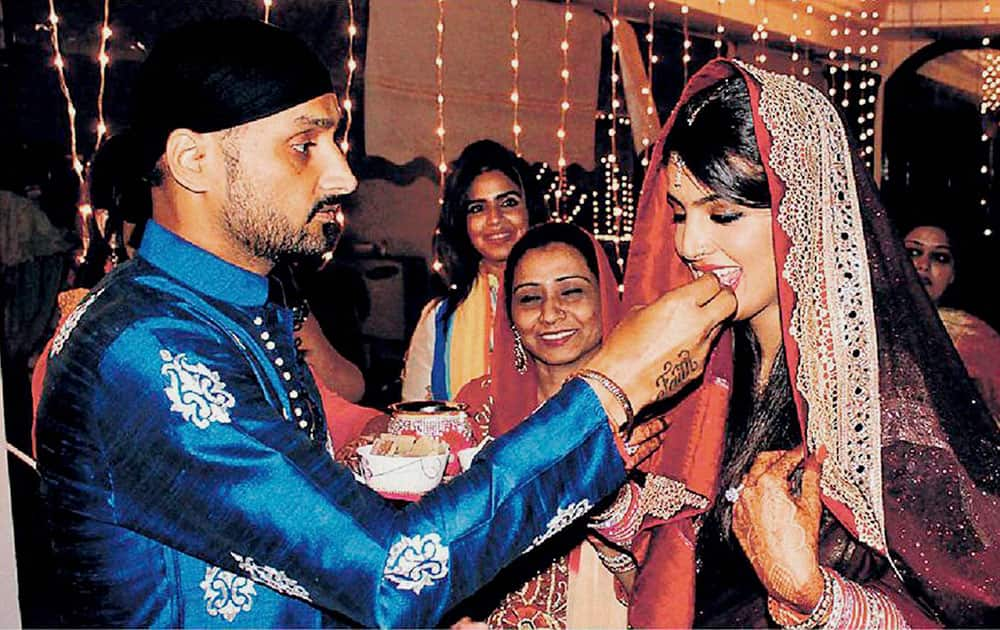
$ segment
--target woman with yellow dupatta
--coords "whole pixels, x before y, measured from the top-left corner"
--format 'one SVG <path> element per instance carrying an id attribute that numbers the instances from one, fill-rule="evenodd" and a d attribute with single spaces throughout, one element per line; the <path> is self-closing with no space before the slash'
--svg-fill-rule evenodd
<path id="1" fill-rule="evenodd" d="M 481 140 L 466 147 L 455 163 L 446 183 L 442 208 L 434 242 L 439 270 L 447 287 L 445 296 L 431 301 L 424 309 L 410 342 L 403 375 L 402 396 L 404 400 L 432 399 L 451 400 L 466 383 L 487 373 L 492 345 L 491 332 L 505 262 L 513 245 L 530 226 L 545 220 L 546 212 L 537 194 L 526 162 L 501 145 L 491 140 Z"/>

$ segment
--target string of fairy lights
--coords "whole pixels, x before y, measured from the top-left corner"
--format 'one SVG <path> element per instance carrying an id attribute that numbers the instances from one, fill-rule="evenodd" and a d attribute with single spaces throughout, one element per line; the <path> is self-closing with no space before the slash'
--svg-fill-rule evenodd
<path id="1" fill-rule="evenodd" d="M 640 90 L 645 102 L 645 114 L 652 117 L 655 112 L 655 103 L 652 95 L 653 75 L 654 65 L 658 60 L 654 52 L 655 30 L 655 16 L 656 4 L 655 0 L 650 0 L 647 5 L 648 12 L 647 19 L 647 31 L 645 38 L 647 49 L 646 81 Z M 643 125 L 643 135 L 641 139 L 641 148 L 642 156 L 641 163 L 643 167 L 647 167 L 649 163 L 649 156 L 651 152 L 652 140 L 646 133 L 649 125 Z"/>
<path id="2" fill-rule="evenodd" d="M 59 37 L 59 25 L 60 19 L 56 11 L 54 0 L 49 0 L 49 11 L 48 20 L 50 39 L 54 54 L 53 64 L 56 69 L 61 92 L 66 103 L 70 141 L 70 152 L 72 163 L 72 167 L 77 176 L 82 188 L 84 167 L 80 159 L 77 143 L 76 124 L 76 116 L 77 112 L 66 78 L 65 70 L 66 62 L 61 53 Z"/>
<path id="3" fill-rule="evenodd" d="M 766 5 L 761 16 L 756 0 L 748 0 L 750 6 L 754 8 L 760 16 L 751 35 L 751 39 L 755 43 L 756 51 L 754 58 L 755 62 L 762 66 L 766 64 L 767 60 L 767 40 L 769 36 L 767 28 L 769 21 L 766 11 Z"/>
<path id="4" fill-rule="evenodd" d="M 713 43 L 716 50 L 716 57 L 721 57 L 724 42 L 723 41 L 723 36 L 725 32 L 725 27 L 723 23 L 723 16 L 725 0 L 717 0 L 716 9 L 716 18 L 715 35 Z"/>
<path id="5" fill-rule="evenodd" d="M 106 73 L 110 58 L 107 51 L 108 42 L 112 35 L 109 25 L 109 18 L 110 0 L 103 0 L 103 17 L 99 35 L 100 39 L 98 56 L 99 68 L 99 86 L 97 100 L 97 120 L 95 146 L 95 152 L 109 132 L 104 115 L 104 99 L 106 84 Z"/>
<path id="6" fill-rule="evenodd" d="M 562 220 L 563 199 L 568 190 L 566 179 L 566 169 L 567 165 L 566 154 L 566 121 L 570 106 L 569 99 L 570 72 L 569 65 L 569 54 L 570 46 L 569 41 L 570 27 L 573 17 L 571 6 L 571 0 L 565 0 L 563 9 L 562 32 L 562 38 L 559 45 L 561 62 L 559 75 L 561 82 L 561 99 L 559 105 L 559 126 L 556 133 L 558 147 L 556 188 L 554 192 L 555 201 L 554 210 L 554 217 L 558 220 Z M 572 217 L 579 213 L 581 206 L 578 204 Z"/>
<path id="7" fill-rule="evenodd" d="M 983 130 L 980 141 L 985 145 L 982 153 L 984 160 L 980 168 L 980 173 L 983 179 L 983 193 L 980 199 L 980 205 L 985 214 L 989 215 L 989 197 L 991 192 L 993 175 L 992 170 L 992 161 L 994 134 L 987 132 L 992 127 L 990 116 L 1000 109 L 1000 56 L 993 53 L 990 36 L 984 36 L 982 40 L 982 65 L 980 103 L 980 109 Z M 982 13 L 988 32 L 991 16 L 991 0 L 983 0 Z M 988 223 L 982 233 L 988 237 L 992 235 L 992 229 Z"/>
<path id="8" fill-rule="evenodd" d="M 444 190 L 447 171 L 445 135 L 445 100 L 443 83 L 444 79 L 444 68 L 443 47 L 445 27 L 445 0 L 437 0 L 438 18 L 436 25 L 436 55 L 434 60 L 436 85 L 437 89 L 436 102 L 437 125 L 436 132 L 439 150 L 438 161 L 439 183 L 439 204 L 443 204 Z"/>
<path id="9" fill-rule="evenodd" d="M 512 131 L 514 151 L 516 155 L 521 156 L 520 138 L 523 130 L 519 119 L 520 105 L 520 33 L 518 25 L 518 14 L 519 0 L 510 0 L 511 10 L 511 24 L 512 56 L 510 63 L 513 80 L 513 85 L 510 98 L 512 104 L 513 118 Z"/>
<path id="10" fill-rule="evenodd" d="M 783 51 L 790 56 L 792 72 L 805 78 L 810 76 L 817 61 L 827 69 L 829 95 L 834 102 L 852 110 L 856 133 L 867 166 L 871 169 L 875 150 L 874 127 L 879 87 L 876 72 L 879 67 L 880 26 L 876 0 L 861 0 L 861 6 L 827 14 L 831 44 L 825 53 L 811 45 L 818 11 L 809 0 L 781 0 L 781 4 L 767 0 L 745 0 L 753 12 L 750 35 L 754 63 L 767 64 L 769 56 Z M 581 195 L 567 177 L 568 116 L 570 107 L 570 34 L 573 17 L 572 0 L 562 0 L 563 19 L 559 41 L 559 79 L 561 84 L 555 158 L 555 179 L 548 191 L 554 204 L 553 216 L 561 220 L 575 220 L 585 207 L 593 209 L 593 229 L 598 238 L 614 244 L 616 264 L 622 265 L 621 244 L 630 240 L 634 214 L 634 190 L 630 169 L 623 168 L 622 133 L 632 124 L 624 104 L 620 64 L 619 31 L 625 23 L 619 11 L 619 0 L 611 1 L 611 60 L 609 72 L 610 111 L 598 112 L 597 121 L 607 124 L 607 151 L 598 159 L 604 190 Z M 85 169 L 76 128 L 77 111 L 66 76 L 66 61 L 60 50 L 59 19 L 54 0 L 48 0 L 49 14 L 46 24 L 53 51 L 52 61 L 66 106 L 72 167 L 82 186 Z M 446 160 L 444 65 L 445 0 L 435 0 L 437 8 L 435 64 L 437 163 L 442 196 L 448 167 Z M 511 0 L 511 135 L 514 151 L 521 154 L 524 94 L 521 83 L 522 57 L 520 18 L 521 0 Z M 113 34 L 109 25 L 110 0 L 102 0 L 103 13 L 99 28 L 97 105 L 94 149 L 111 133 L 105 118 L 104 99 L 107 73 L 110 65 L 109 42 Z M 358 34 L 354 0 L 348 0 L 346 83 L 342 100 L 346 124 L 340 147 L 346 152 L 350 149 L 349 135 L 356 107 L 352 90 L 358 68 L 355 45 Z M 640 88 L 647 116 L 656 114 L 652 88 L 657 59 L 654 48 L 658 10 L 656 0 L 649 0 L 646 4 L 645 64 L 649 82 Z M 989 37 L 983 39 L 982 114 L 1000 110 L 1000 56 L 989 50 Z M 693 59 L 690 4 L 687 0 L 679 1 L 682 48 L 677 57 L 685 82 L 690 75 Z M 726 52 L 729 22 L 738 18 L 726 15 L 727 0 L 714 0 L 714 27 L 707 33 L 718 57 Z M 792 18 L 787 27 L 787 44 L 773 45 L 770 10 L 776 5 Z M 638 137 L 635 149 L 642 165 L 647 166 L 652 138 Z M 274 0 L 262 0 L 263 21 L 270 23 L 274 10 Z M 992 0 L 982 0 L 983 19 L 989 24 Z M 992 176 L 990 163 L 979 167 L 987 179 Z M 81 214 L 90 210 L 81 200 Z M 993 139 L 984 132 L 983 143 Z M 981 205 L 989 203 L 985 193 Z"/>
<path id="11" fill-rule="evenodd" d="M 683 79 L 685 85 L 689 77 L 689 65 L 692 59 L 691 53 L 692 43 L 689 30 L 689 18 L 690 8 L 686 0 L 681 4 L 680 13 L 681 11 L 682 34 L 683 38 L 681 59 L 683 70 Z"/>
<path id="12" fill-rule="evenodd" d="M 358 64 L 354 54 L 354 45 L 358 30 L 355 18 L 354 0 L 348 0 L 348 24 L 347 28 L 348 40 L 345 89 L 342 104 L 345 115 L 345 123 L 343 135 L 340 144 L 341 149 L 345 154 L 349 152 L 350 148 L 349 136 L 353 121 L 354 102 L 352 96 L 352 87 L 354 76 L 358 68 Z"/>

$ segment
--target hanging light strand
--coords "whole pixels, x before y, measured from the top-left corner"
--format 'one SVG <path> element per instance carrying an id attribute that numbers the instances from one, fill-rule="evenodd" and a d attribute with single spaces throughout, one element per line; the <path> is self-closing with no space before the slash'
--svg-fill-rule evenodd
<path id="1" fill-rule="evenodd" d="M 692 42 L 689 33 L 689 13 L 690 9 L 686 0 L 681 4 L 683 43 L 683 50 L 681 58 L 683 66 L 683 71 L 684 83 L 686 86 L 689 76 L 689 65 L 691 61 L 691 52 Z"/>
<path id="2" fill-rule="evenodd" d="M 769 36 L 767 28 L 769 21 L 766 11 L 766 0 L 762 3 L 763 9 L 763 14 L 758 21 L 752 34 L 752 40 L 754 41 L 757 52 L 754 57 L 755 62 L 760 65 L 764 65 L 767 60 L 767 40 Z M 758 14 L 760 14 L 760 9 L 757 5 L 757 0 L 749 0 L 749 4 L 753 7 Z"/>
<path id="3" fill-rule="evenodd" d="M 647 83 L 640 90 L 646 101 L 645 112 L 647 116 L 652 116 L 655 110 L 652 92 L 654 64 L 659 60 L 654 52 L 655 29 L 654 31 L 656 2 L 653 0 L 649 0 L 647 6 L 648 12 L 647 21 L 648 31 L 646 35 L 647 51 Z M 641 140 L 643 156 L 641 162 L 643 167 L 648 166 L 650 149 L 652 140 L 646 135 L 647 125 L 643 125 L 643 136 Z"/>
<path id="4" fill-rule="evenodd" d="M 723 17 L 723 7 L 725 3 L 725 0 L 717 0 L 717 17 L 715 31 L 714 45 L 716 49 L 716 57 L 722 57 L 723 39 L 723 35 L 725 31 L 725 28 L 722 22 Z"/>
<path id="5" fill-rule="evenodd" d="M 789 41 L 791 48 L 791 74 L 795 76 L 798 72 L 797 66 L 800 59 L 800 54 L 798 46 L 798 37 L 797 33 L 799 20 L 799 0 L 792 0 L 792 28 L 789 37 Z"/>
<path id="6" fill-rule="evenodd" d="M 846 109 L 850 104 L 850 90 L 855 87 L 851 81 L 850 68 L 850 60 L 854 52 L 850 37 L 852 35 L 851 22 L 852 12 L 848 10 L 843 13 L 842 31 L 844 43 L 843 49 L 843 59 L 841 69 L 844 75 L 843 92 L 841 106 Z"/>
<path id="7" fill-rule="evenodd" d="M 617 138 L 619 110 L 621 105 L 618 96 L 619 75 L 618 68 L 619 54 L 618 37 L 618 30 L 620 26 L 619 7 L 619 0 L 612 0 L 612 10 L 611 77 L 611 124 L 609 130 L 609 153 L 607 157 L 607 166 L 610 171 L 610 191 L 612 230 L 612 239 L 619 271 L 622 271 L 621 243 L 623 222 L 622 209 L 620 202 L 620 170 L 617 155 Z"/>
<path id="8" fill-rule="evenodd" d="M 348 0 L 348 25 L 347 29 L 348 37 L 348 58 L 346 64 L 346 76 L 344 96 L 342 102 L 345 115 L 345 125 L 343 134 L 340 144 L 341 150 L 346 154 L 350 148 L 350 131 L 352 126 L 354 105 L 351 93 L 354 75 L 357 69 L 357 61 L 354 55 L 354 49 L 355 39 L 358 32 L 355 16 L 354 0 Z"/>
<path id="9" fill-rule="evenodd" d="M 805 41 L 803 58 L 804 60 L 802 71 L 802 76 L 809 76 L 810 72 L 810 50 L 808 42 L 809 42 L 813 34 L 813 30 L 808 26 L 803 29 L 803 34 Z M 814 12 L 814 8 L 811 3 L 807 3 L 805 11 L 807 15 L 812 15 Z"/>
<path id="10" fill-rule="evenodd" d="M 98 55 L 99 69 L 99 86 L 97 100 L 97 123 L 95 145 L 95 150 L 99 148 L 108 131 L 104 115 L 104 99 L 106 83 L 106 73 L 107 67 L 110 62 L 110 58 L 107 52 L 107 44 L 112 34 L 109 24 L 109 8 L 110 0 L 103 0 L 103 18 L 100 33 L 100 42 Z"/>
<path id="11" fill-rule="evenodd" d="M 49 0 L 49 14 L 48 18 L 50 38 L 54 53 L 53 64 L 56 69 L 61 92 L 66 102 L 69 126 L 70 144 L 70 149 L 73 169 L 76 174 L 82 189 L 83 183 L 83 173 L 84 167 L 78 156 L 76 128 L 76 109 L 65 77 L 65 62 L 60 50 L 58 30 L 59 18 L 54 5 L 54 0 Z"/>
<path id="12" fill-rule="evenodd" d="M 567 163 L 565 150 L 566 142 L 566 124 L 569 107 L 569 83 L 570 79 L 569 60 L 569 35 L 573 14 L 571 8 L 571 0 L 564 0 L 563 35 L 560 44 L 561 62 L 560 77 L 562 84 L 562 96 L 559 108 L 559 127 L 556 133 L 558 144 L 557 173 L 557 186 L 554 194 L 555 200 L 555 208 L 554 213 L 557 218 L 563 218 L 562 204 L 564 195 L 567 189 L 566 174 Z M 578 206 L 575 212 L 580 212 Z"/>
<path id="13" fill-rule="evenodd" d="M 444 72 L 443 47 L 445 24 L 445 0 L 437 0 L 438 12 L 438 20 L 436 24 L 436 48 L 435 65 L 437 93 L 436 101 L 437 121 L 436 134 L 438 138 L 439 152 L 438 170 L 439 174 L 439 203 L 443 203 L 446 173 L 448 168 L 446 160 L 445 145 L 445 117 L 443 85 Z"/>
<path id="14" fill-rule="evenodd" d="M 839 53 L 836 44 L 833 44 L 827 54 L 830 64 L 828 70 L 830 74 L 830 86 L 828 89 L 828 93 L 832 101 L 837 102 L 837 96 L 838 92 L 836 83 L 838 68 L 836 62 Z M 833 40 L 836 40 L 840 34 L 839 28 L 836 24 L 838 17 L 836 13 L 828 15 L 831 23 L 830 35 Z"/>
<path id="15" fill-rule="evenodd" d="M 511 25 L 512 57 L 510 62 L 513 79 L 513 85 L 510 97 L 513 113 L 513 119 L 512 130 L 514 151 L 516 155 L 521 156 L 520 143 L 522 129 L 519 119 L 520 94 L 519 89 L 519 67 L 520 63 L 519 52 L 519 46 L 520 36 L 518 24 L 518 12 L 519 0 L 510 0 L 512 20 Z"/>
<path id="16" fill-rule="evenodd" d="M 983 193 L 980 199 L 980 206 L 983 210 L 986 225 L 983 231 L 983 235 L 988 237 L 993 234 L 989 219 L 990 210 L 989 201 L 992 185 L 992 179 L 991 158 L 994 146 L 992 134 L 988 133 L 991 125 L 990 114 L 996 111 L 1000 105 L 1000 58 L 990 50 L 991 40 L 987 35 L 982 38 L 983 56 L 980 111 L 983 118 L 981 140 L 984 145 L 984 161 L 979 171 L 983 177 Z M 991 15 L 991 0 L 984 0 L 982 10 L 984 22 L 988 33 Z"/>

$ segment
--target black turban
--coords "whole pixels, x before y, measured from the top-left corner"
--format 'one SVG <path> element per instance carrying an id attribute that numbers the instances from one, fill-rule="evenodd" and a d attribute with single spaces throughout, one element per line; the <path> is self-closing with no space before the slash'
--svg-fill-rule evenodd
<path id="1" fill-rule="evenodd" d="M 174 129 L 187 128 L 197 132 L 210 132 L 230 128 L 277 113 L 333 91 L 329 71 L 315 53 L 294 34 L 256 20 L 238 18 L 190 23 L 161 36 L 140 68 L 133 92 L 130 127 L 103 144 L 92 165 L 91 194 L 93 205 L 120 211 L 127 220 L 145 219 L 149 210 L 149 187 L 145 180 L 164 151 L 168 136 Z"/>

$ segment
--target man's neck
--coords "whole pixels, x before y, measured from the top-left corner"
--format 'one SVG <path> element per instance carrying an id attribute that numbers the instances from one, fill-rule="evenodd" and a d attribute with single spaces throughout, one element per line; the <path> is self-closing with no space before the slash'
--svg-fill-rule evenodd
<path id="1" fill-rule="evenodd" d="M 269 259 L 250 256 L 227 235 L 222 228 L 209 225 L 203 220 L 187 220 L 181 217 L 181 213 L 165 211 L 157 212 L 154 205 L 153 217 L 161 226 L 193 244 L 223 260 L 257 275 L 266 276 L 275 264 Z"/>

